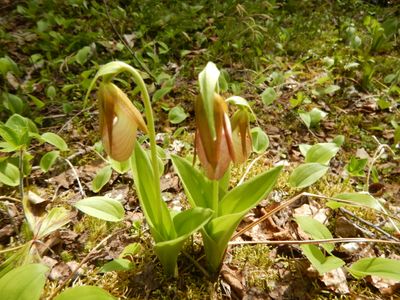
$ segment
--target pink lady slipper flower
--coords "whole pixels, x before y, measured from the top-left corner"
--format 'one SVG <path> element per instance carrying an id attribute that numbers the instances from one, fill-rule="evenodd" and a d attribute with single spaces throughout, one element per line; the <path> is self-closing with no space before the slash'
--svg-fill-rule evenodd
<path id="1" fill-rule="evenodd" d="M 141 114 L 129 99 L 124 92 L 111 82 L 102 82 L 98 90 L 99 108 L 100 130 L 102 140 L 106 153 L 113 159 L 119 161 L 127 160 L 132 154 L 136 139 L 136 134 L 138 128 L 147 133 L 147 127 Z"/>
<path id="2" fill-rule="evenodd" d="M 235 156 L 233 160 L 235 164 L 241 164 L 245 162 L 251 154 L 252 150 L 252 143 L 250 129 L 250 125 L 249 112 L 245 109 L 239 109 L 233 116 L 231 119 L 232 129 L 233 148 L 234 150 Z"/>
<path id="3" fill-rule="evenodd" d="M 216 180 L 220 179 L 224 174 L 229 166 L 231 160 L 234 160 L 234 155 L 230 122 L 227 113 L 228 110 L 227 105 L 222 97 L 215 93 L 213 101 L 214 115 L 214 123 L 216 134 L 215 140 L 212 138 L 211 131 L 208 124 L 203 101 L 203 100 L 200 96 L 195 103 L 196 125 L 196 133 L 195 140 L 196 150 L 201 163 L 205 170 L 206 176 L 211 179 Z"/>

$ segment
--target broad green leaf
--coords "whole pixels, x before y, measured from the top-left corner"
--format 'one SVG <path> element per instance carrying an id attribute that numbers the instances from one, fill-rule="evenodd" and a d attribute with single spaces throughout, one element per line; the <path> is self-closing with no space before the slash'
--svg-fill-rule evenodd
<path id="1" fill-rule="evenodd" d="M 173 221 L 178 235 L 180 237 L 184 236 L 189 237 L 193 233 L 201 228 L 212 216 L 214 212 L 211 209 L 196 207 L 183 211 L 177 214 L 173 217 Z"/>
<path id="2" fill-rule="evenodd" d="M 298 111 L 299 115 L 299 116 L 306 126 L 308 128 L 312 127 L 311 126 L 311 117 L 309 113 L 310 112 L 300 111 L 299 112 Z"/>
<path id="3" fill-rule="evenodd" d="M 305 158 L 309 149 L 310 150 L 312 146 L 313 145 L 304 144 L 300 144 L 299 147 L 299 149 L 301 153 Z"/>
<path id="4" fill-rule="evenodd" d="M 47 172 L 53 165 L 59 156 L 59 151 L 51 151 L 42 156 L 41 160 L 40 161 L 40 168 L 44 171 L 42 172 Z"/>
<path id="5" fill-rule="evenodd" d="M 118 258 L 117 259 L 113 259 L 113 260 L 103 265 L 99 272 L 102 273 L 104 273 L 114 271 L 125 271 L 129 270 L 133 268 L 133 264 L 130 260 L 126 259 Z"/>
<path id="6" fill-rule="evenodd" d="M 111 166 L 114 170 L 120 174 L 124 174 L 129 171 L 130 167 L 130 163 L 129 159 L 125 161 L 120 162 L 118 161 L 113 160 L 111 157 L 108 157 L 108 161 L 110 162 Z"/>
<path id="7" fill-rule="evenodd" d="M 305 162 L 308 163 L 316 163 L 325 164 L 323 165 L 329 164 L 329 162 L 336 154 L 339 150 L 339 147 L 334 143 L 320 143 L 312 146 L 307 152 L 305 158 Z"/>
<path id="8" fill-rule="evenodd" d="M 96 193 L 100 191 L 109 181 L 111 177 L 112 173 L 112 169 L 110 165 L 107 165 L 98 171 L 92 182 L 92 191 Z"/>
<path id="9" fill-rule="evenodd" d="M 175 238 L 176 234 L 169 211 L 165 203 L 161 198 L 160 191 L 156 190 L 155 180 L 153 170 L 149 157 L 139 144 L 140 143 L 136 142 L 134 151 L 134 155 L 131 156 L 131 167 L 134 179 L 136 191 L 139 197 L 141 207 L 152 232 L 152 234 L 156 242 L 167 240 L 171 238 Z"/>
<path id="10" fill-rule="evenodd" d="M 299 111 L 299 115 L 302 120 L 308 128 L 314 127 L 315 126 L 319 124 L 319 122 L 327 116 L 327 113 L 317 108 L 313 108 L 311 111 L 307 112 L 303 111 Z"/>
<path id="11" fill-rule="evenodd" d="M 224 100 L 228 103 L 233 104 L 237 106 L 245 107 L 250 110 L 251 110 L 251 108 L 248 102 L 248 101 L 243 98 L 239 96 L 232 96 Z"/>
<path id="12" fill-rule="evenodd" d="M 262 102 L 266 105 L 269 105 L 276 100 L 277 96 L 277 94 L 273 87 L 269 87 L 265 89 L 261 95 Z"/>
<path id="13" fill-rule="evenodd" d="M 14 165 L 10 163 L 7 161 L 1 161 L 0 164 L 0 182 L 10 186 L 17 186 L 19 185 L 20 175 L 19 169 Z"/>
<path id="14" fill-rule="evenodd" d="M 51 85 L 47 87 L 46 92 L 46 96 L 51 99 L 54 99 L 56 97 L 57 93 L 55 87 L 52 85 Z"/>
<path id="15" fill-rule="evenodd" d="M 5 57 L 0 58 L 0 73 L 1 75 L 5 75 L 8 73 L 6 72 L 11 72 L 15 74 L 16 75 L 18 75 L 19 71 L 17 64 L 9 57 L 7 56 L 3 56 Z"/>
<path id="16" fill-rule="evenodd" d="M 323 119 L 327 116 L 327 113 L 317 108 L 314 108 L 309 112 L 310 116 L 310 126 L 312 127 L 317 125 Z"/>
<path id="17" fill-rule="evenodd" d="M 152 101 L 155 102 L 159 101 L 161 99 L 171 91 L 173 87 L 171 86 L 168 86 L 161 88 L 156 91 L 153 95 L 152 97 Z"/>
<path id="18" fill-rule="evenodd" d="M 314 239 L 332 239 L 333 237 L 331 233 L 327 227 L 318 221 L 308 216 L 297 216 L 299 217 L 295 217 L 295 219 L 297 223 L 304 232 L 309 235 Z M 325 243 L 326 244 L 321 244 L 321 245 L 324 249 L 330 253 L 334 250 L 334 245 Z"/>
<path id="19" fill-rule="evenodd" d="M 370 194 L 366 192 L 362 192 L 358 193 L 345 193 L 337 195 L 333 198 L 343 199 L 341 200 L 346 200 L 346 204 L 345 202 L 332 201 L 328 201 L 326 205 L 331 208 L 334 209 L 345 206 L 362 206 L 371 208 L 376 210 L 380 210 L 382 209 L 377 199 L 376 199 Z"/>
<path id="20" fill-rule="evenodd" d="M 320 274 L 324 274 L 325 273 L 343 266 L 345 262 L 339 258 L 335 256 L 329 256 L 325 257 L 321 250 L 316 246 L 311 244 L 309 245 L 302 245 L 300 246 L 304 254 L 309 260 L 312 264 L 317 270 Z"/>
<path id="21" fill-rule="evenodd" d="M 292 187 L 301 188 L 307 187 L 311 185 L 321 178 L 328 171 L 329 167 L 318 163 L 306 163 L 297 167 L 292 173 L 289 178 L 288 182 Z"/>
<path id="22" fill-rule="evenodd" d="M 86 46 L 84 47 L 78 51 L 75 57 L 76 61 L 81 65 L 85 64 L 88 58 L 91 53 L 91 48 L 88 46 Z"/>
<path id="23" fill-rule="evenodd" d="M 18 146 L 13 146 L 10 144 L 6 142 L 0 142 L 0 152 L 6 153 L 13 152 L 17 150 L 18 150 Z M 2 156 L 1 158 L 0 156 L 0 160 L 3 160 L 7 157 Z"/>
<path id="24" fill-rule="evenodd" d="M 184 109 L 180 106 L 176 106 L 169 111 L 168 115 L 169 121 L 173 124 L 178 124 L 182 122 L 186 119 L 188 115 L 185 113 Z"/>
<path id="25" fill-rule="evenodd" d="M 274 186 L 283 166 L 278 166 L 257 176 L 227 192 L 221 200 L 217 217 L 213 219 L 206 225 L 202 231 L 203 238 L 207 262 L 212 272 L 216 272 L 219 267 L 228 243 L 233 233 L 244 216 L 248 211 L 259 203 L 263 199 L 264 199 Z"/>
<path id="26" fill-rule="evenodd" d="M 45 133 L 41 135 L 41 137 L 44 141 L 51 144 L 59 149 L 59 150 L 64 151 L 68 151 L 68 147 L 65 141 L 58 135 L 54 133 L 48 132 Z"/>
<path id="27" fill-rule="evenodd" d="M 71 221 L 71 212 L 68 210 L 62 207 L 54 207 L 46 214 L 41 223 L 38 231 L 37 234 L 38 239 L 40 239 L 44 237 L 57 230 Z"/>
<path id="28" fill-rule="evenodd" d="M 123 258 L 135 255 L 139 253 L 139 252 L 142 248 L 140 244 L 138 243 L 132 243 L 128 245 L 127 245 L 123 250 L 119 256 L 119 258 Z"/>
<path id="29" fill-rule="evenodd" d="M 210 202 L 212 201 L 212 182 L 209 180 L 193 166 L 190 162 L 185 159 L 175 155 L 171 155 L 171 157 L 175 170 L 179 176 L 182 182 L 188 200 L 192 207 L 197 207 L 211 208 L 212 206 Z"/>
<path id="30" fill-rule="evenodd" d="M 14 269 L 9 272 L 3 276 L 0 280 L 0 299 L 5 300 L 39 300 L 41 294 L 45 284 L 46 278 L 46 274 L 50 268 L 42 264 L 28 264 Z"/>
<path id="31" fill-rule="evenodd" d="M 237 213 L 218 217 L 213 219 L 201 230 L 206 258 L 207 264 L 210 270 L 214 273 L 218 271 L 220 266 L 226 249 L 229 241 L 240 222 L 243 217 L 242 213 Z"/>
<path id="32" fill-rule="evenodd" d="M 212 138 L 216 138 L 216 131 L 214 125 L 214 94 L 218 86 L 218 80 L 220 72 L 216 66 L 213 62 L 208 62 L 205 68 L 200 72 L 198 77 L 199 83 L 200 93 L 204 103 L 204 107 L 207 118 L 208 125 L 210 129 Z"/>
<path id="33" fill-rule="evenodd" d="M 22 114 L 24 110 L 26 104 L 21 98 L 16 95 L 11 94 L 7 93 L 3 93 L 3 103 L 4 107 L 10 111 L 14 114 Z"/>
<path id="34" fill-rule="evenodd" d="M 121 203 L 117 200 L 105 197 L 97 196 L 93 197 L 86 198 L 75 203 L 75 207 L 81 211 L 91 216 L 107 221 L 115 222 L 123 220 L 124 214 L 124 209 Z"/>
<path id="35" fill-rule="evenodd" d="M 267 134 L 259 127 L 251 128 L 252 145 L 254 152 L 260 154 L 266 151 L 266 150 L 269 146 L 269 139 Z"/>
<path id="36" fill-rule="evenodd" d="M 10 148 L 12 152 L 13 151 L 16 150 L 20 145 L 18 134 L 15 130 L 4 125 L 0 124 L 0 137 L 9 145 L 3 144 L 2 148 Z"/>
<path id="37" fill-rule="evenodd" d="M 368 160 L 367 158 L 363 159 L 359 159 L 355 157 L 351 157 L 350 161 L 346 167 L 346 169 L 349 173 L 350 175 L 355 176 L 365 176 L 364 168 L 365 168 L 368 162 Z"/>
<path id="38" fill-rule="evenodd" d="M 336 85 L 331 85 L 327 87 L 326 87 L 323 92 L 323 94 L 332 94 L 339 90 L 340 90 L 340 86 Z"/>
<path id="39" fill-rule="evenodd" d="M 345 140 L 345 137 L 342 135 L 337 135 L 332 141 L 332 143 L 334 143 L 339 147 L 340 147 L 344 144 Z"/>
<path id="40" fill-rule="evenodd" d="M 379 257 L 374 257 L 372 258 L 363 258 L 352 264 L 348 269 L 353 276 L 357 278 L 361 278 L 369 275 L 374 276 L 400 281 L 400 260 L 391 259 Z"/>
<path id="41" fill-rule="evenodd" d="M 36 106 L 38 109 L 39 107 L 39 109 L 44 107 L 45 105 L 46 104 L 35 96 L 28 94 L 28 96 Z"/>
<path id="42" fill-rule="evenodd" d="M 241 212 L 244 215 L 249 210 L 258 204 L 273 188 L 282 169 L 282 166 L 278 166 L 261 174 L 260 174 L 253 178 L 234 188 L 228 192 L 220 202 L 218 216 L 222 216 Z"/>
<path id="43" fill-rule="evenodd" d="M 71 288 L 67 289 L 57 296 L 54 300 L 109 300 L 114 300 L 116 299 L 107 292 L 99 287 L 95 286 L 78 286 Z"/>
<path id="44" fill-rule="evenodd" d="M 32 133 L 38 133 L 38 130 L 36 126 L 33 122 L 33 121 L 18 114 L 13 114 L 7 121 L 5 124 L 8 127 L 19 133 L 18 135 L 23 135 L 27 132 Z"/>
<path id="45" fill-rule="evenodd" d="M 19 249 L 13 252 L 13 254 L 3 261 L 0 266 L 0 278 L 1 278 L 8 273 L 14 269 L 18 266 L 22 265 L 26 265 L 32 263 L 36 260 L 36 261 L 40 259 L 37 254 L 31 255 L 31 250 L 33 242 L 32 240 L 23 245 L 22 248 Z"/>
<path id="46" fill-rule="evenodd" d="M 197 207 L 179 213 L 174 216 L 173 222 L 177 232 L 177 238 L 172 239 L 157 243 L 156 244 L 154 249 L 163 266 L 167 272 L 171 275 L 177 276 L 177 258 L 179 253 L 187 238 L 202 227 L 209 221 L 213 214 L 213 210 Z"/>

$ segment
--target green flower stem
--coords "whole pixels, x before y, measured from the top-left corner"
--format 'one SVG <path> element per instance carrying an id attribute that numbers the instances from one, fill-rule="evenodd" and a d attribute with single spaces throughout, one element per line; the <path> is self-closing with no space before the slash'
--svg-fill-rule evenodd
<path id="1" fill-rule="evenodd" d="M 19 176 L 20 174 L 19 183 L 19 187 L 20 197 L 22 201 L 24 197 L 24 181 L 23 183 L 24 178 L 23 161 L 24 154 L 24 150 L 22 148 L 19 152 Z"/>
<path id="2" fill-rule="evenodd" d="M 218 212 L 219 204 L 219 181 L 217 180 L 212 180 L 213 194 L 212 203 L 212 207 L 210 208 L 214 211 L 214 215 L 215 217 Z"/>
<path id="3" fill-rule="evenodd" d="M 153 113 L 151 105 L 151 101 L 145 84 L 142 78 L 136 69 L 132 68 L 127 69 L 132 75 L 135 82 L 138 86 L 142 94 L 145 111 L 146 121 L 147 119 L 148 132 L 150 143 L 151 159 L 152 167 L 155 179 L 155 183 L 157 191 L 161 197 L 160 185 L 159 178 L 160 178 L 158 166 L 157 156 L 156 141 L 156 137 L 154 121 Z"/>

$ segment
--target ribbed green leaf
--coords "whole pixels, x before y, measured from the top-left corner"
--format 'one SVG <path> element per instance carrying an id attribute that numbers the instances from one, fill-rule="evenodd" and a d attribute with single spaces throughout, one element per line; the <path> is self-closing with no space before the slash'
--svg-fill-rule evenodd
<path id="1" fill-rule="evenodd" d="M 312 244 L 308 245 L 301 245 L 301 248 L 304 254 L 310 261 L 320 274 L 323 274 L 330 271 L 338 268 L 344 265 L 345 263 L 344 261 L 337 257 L 332 255 L 330 256 L 324 256 L 324 255 L 320 249 L 316 246 Z"/>
<path id="2" fill-rule="evenodd" d="M 51 151 L 42 156 L 41 160 L 40 161 L 40 168 L 44 171 L 42 172 L 47 172 L 52 166 L 55 162 L 56 160 L 59 156 L 59 151 Z"/>
<path id="3" fill-rule="evenodd" d="M 92 182 L 92 191 L 96 193 L 100 191 L 109 181 L 111 177 L 112 173 L 112 169 L 110 165 L 108 165 L 98 171 Z"/>
<path id="4" fill-rule="evenodd" d="M 13 164 L 12 164 L 7 161 L 1 161 L 0 164 L 0 182 L 10 186 L 17 186 L 19 185 L 20 175 L 19 169 Z"/>
<path id="5" fill-rule="evenodd" d="M 326 165 L 336 154 L 339 150 L 340 148 L 334 143 L 318 143 L 320 144 L 313 145 L 307 152 L 305 158 L 305 162 L 308 163 L 318 163 Z"/>
<path id="6" fill-rule="evenodd" d="M 75 286 L 77 287 L 70 288 L 66 290 L 54 299 L 55 300 L 108 300 L 112 300 L 116 299 L 107 292 L 99 287 L 93 286 Z"/>
<path id="7" fill-rule="evenodd" d="M 309 235 L 314 239 L 332 239 L 333 237 L 331 233 L 327 227 L 318 221 L 308 216 L 297 216 L 299 217 L 295 217 L 295 219 L 297 223 L 304 232 Z M 324 248 L 324 249 L 330 253 L 334 250 L 334 245 L 332 244 L 324 244 L 326 243 L 320 245 Z"/>
<path id="8" fill-rule="evenodd" d="M 376 199 L 370 194 L 366 192 L 361 192 L 359 193 L 345 193 L 334 196 L 334 198 L 343 199 L 341 200 L 346 200 L 346 204 L 345 202 L 332 201 L 328 201 L 326 205 L 333 209 L 336 209 L 340 207 L 347 206 L 363 206 L 371 208 L 376 210 L 380 210 L 382 209 L 380 204 L 379 204 L 377 199 Z"/>
<path id="9" fill-rule="evenodd" d="M 185 159 L 175 155 L 170 155 L 175 169 L 181 180 L 187 196 L 190 203 L 192 207 L 198 207 L 211 208 L 212 194 L 212 182 L 209 180 L 193 166 L 190 162 Z"/>
<path id="10" fill-rule="evenodd" d="M 322 177 L 328 171 L 329 167 L 318 163 L 306 163 L 297 167 L 292 173 L 289 178 L 289 184 L 293 187 L 299 188 L 303 188 L 309 186 L 314 183 Z"/>
<path id="11" fill-rule="evenodd" d="M 59 149 L 59 150 L 64 151 L 68 151 L 68 147 L 65 141 L 58 135 L 54 133 L 48 132 L 45 133 L 41 135 L 41 136 L 44 141 L 51 144 Z"/>
<path id="12" fill-rule="evenodd" d="M 121 203 L 117 200 L 105 197 L 95 196 L 97 197 L 92 197 L 86 198 L 75 203 L 75 207 L 81 211 L 91 216 L 107 221 L 115 222 L 123 220 L 124 214 L 124 209 Z"/>
<path id="13" fill-rule="evenodd" d="M 374 276 L 400 281 L 400 260 L 391 259 L 378 257 L 371 258 L 363 258 L 352 264 L 350 268 L 348 268 L 349 272 L 356 278 L 361 278 L 369 275 Z"/>
<path id="14" fill-rule="evenodd" d="M 14 269 L 9 272 L 3 276 L 0 280 L 0 299 L 5 300 L 39 300 L 41 294 L 46 280 L 46 274 L 49 268 L 47 266 L 40 264 L 28 264 Z"/>

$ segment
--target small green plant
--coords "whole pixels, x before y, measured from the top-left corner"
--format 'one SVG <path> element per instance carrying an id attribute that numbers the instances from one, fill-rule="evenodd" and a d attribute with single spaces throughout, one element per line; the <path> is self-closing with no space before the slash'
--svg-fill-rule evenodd
<path id="1" fill-rule="evenodd" d="M 0 123 L 0 151 L 9 155 L 0 160 L 0 182 L 10 186 L 20 186 L 21 198 L 23 193 L 23 177 L 29 175 L 31 168 L 31 161 L 33 157 L 28 150 L 31 144 L 32 139 L 36 139 L 40 142 L 46 142 L 53 145 L 59 150 L 64 152 L 68 151 L 68 147 L 64 140 L 59 135 L 50 132 L 46 132 L 40 135 L 36 126 L 30 119 L 14 113 L 5 123 Z M 60 155 L 60 151 L 54 150 L 43 155 L 40 162 L 40 166 L 44 172 L 48 171 Z"/>

